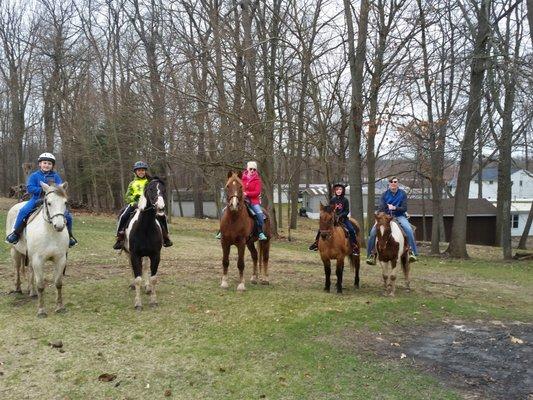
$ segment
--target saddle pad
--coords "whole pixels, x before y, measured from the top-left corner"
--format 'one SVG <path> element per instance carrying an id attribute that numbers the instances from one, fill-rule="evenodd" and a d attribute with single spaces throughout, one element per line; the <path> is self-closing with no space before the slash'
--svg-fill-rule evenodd
<path id="1" fill-rule="evenodd" d="M 27 218 L 27 220 L 26 224 L 29 224 L 37 216 L 39 212 L 43 207 L 42 201 L 39 202 L 41 203 L 37 203 L 37 207 L 36 207 L 32 210 Z"/>

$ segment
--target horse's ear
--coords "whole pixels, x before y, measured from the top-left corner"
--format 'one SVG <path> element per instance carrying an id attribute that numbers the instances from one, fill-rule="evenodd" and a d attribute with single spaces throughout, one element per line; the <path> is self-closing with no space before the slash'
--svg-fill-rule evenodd
<path id="1" fill-rule="evenodd" d="M 229 170 L 231 171 L 228 171 L 227 177 L 228 179 L 232 177 L 233 173 L 233 171 Z"/>
<path id="2" fill-rule="evenodd" d="M 47 184 L 43 182 L 40 182 L 40 184 L 42 188 L 45 192 L 48 192 L 50 190 L 50 186 Z"/>
<path id="3" fill-rule="evenodd" d="M 68 186 L 68 182 L 64 181 L 66 182 L 64 182 L 59 186 L 66 190 Z"/>
<path id="4" fill-rule="evenodd" d="M 242 179 L 242 171 L 239 171 L 237 175 L 239 179 Z"/>

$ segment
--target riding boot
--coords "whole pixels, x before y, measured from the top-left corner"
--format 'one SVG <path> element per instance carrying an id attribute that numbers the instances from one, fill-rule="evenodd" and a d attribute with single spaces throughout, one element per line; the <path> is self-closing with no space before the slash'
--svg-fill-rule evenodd
<path id="1" fill-rule="evenodd" d="M 163 246 L 165 247 L 169 247 L 173 245 L 173 242 L 170 240 L 169 235 L 167 222 L 166 217 L 165 215 L 157 215 L 157 219 L 161 226 L 162 230 L 163 242 Z"/>
<path id="2" fill-rule="evenodd" d="M 69 237 L 69 248 L 74 246 L 78 244 L 78 242 L 75 237 L 74 237 L 71 229 L 68 229 Z"/>
<path id="3" fill-rule="evenodd" d="M 117 250 L 121 250 L 123 248 L 125 239 L 125 232 L 123 231 L 119 231 L 117 235 L 115 244 L 113 245 L 113 249 Z"/>
<path id="4" fill-rule="evenodd" d="M 359 255 L 359 248 L 357 242 L 353 242 L 351 243 L 352 247 L 352 255 L 357 256 Z"/>
<path id="5" fill-rule="evenodd" d="M 11 233 L 6 237 L 5 242 L 11 244 L 17 244 L 26 226 L 27 221 L 25 218 L 20 225 L 19 227 L 18 227 Z"/>

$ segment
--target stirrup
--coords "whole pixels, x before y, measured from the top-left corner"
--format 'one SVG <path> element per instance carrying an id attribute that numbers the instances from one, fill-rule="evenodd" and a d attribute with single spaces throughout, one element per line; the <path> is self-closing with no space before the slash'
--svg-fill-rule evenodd
<path id="1" fill-rule="evenodd" d="M 368 257 L 367 256 L 366 263 L 369 265 L 376 265 L 376 259 L 374 255 L 372 255 Z"/>
<path id="2" fill-rule="evenodd" d="M 318 245 L 317 241 L 316 241 L 307 248 L 311 251 L 317 251 L 318 249 Z"/>
<path id="3" fill-rule="evenodd" d="M 167 239 L 164 239 L 163 244 L 164 247 L 169 247 L 173 245 L 173 243 L 169 238 L 165 238 Z"/>
<path id="4" fill-rule="evenodd" d="M 117 240 L 113 246 L 113 249 L 118 250 L 122 250 L 124 245 L 124 241 L 120 240 Z"/>
<path id="5" fill-rule="evenodd" d="M 260 232 L 258 236 L 258 238 L 260 241 L 264 241 L 268 240 L 267 236 L 262 232 Z"/>
<path id="6" fill-rule="evenodd" d="M 219 231 L 215 236 L 216 239 L 220 240 L 222 237 L 221 231 Z"/>
<path id="7" fill-rule="evenodd" d="M 78 244 L 78 242 L 72 235 L 69 239 L 69 248 L 70 248 Z"/>
<path id="8" fill-rule="evenodd" d="M 417 257 L 412 253 L 410 251 L 409 256 L 409 262 L 414 262 L 418 261 Z"/>

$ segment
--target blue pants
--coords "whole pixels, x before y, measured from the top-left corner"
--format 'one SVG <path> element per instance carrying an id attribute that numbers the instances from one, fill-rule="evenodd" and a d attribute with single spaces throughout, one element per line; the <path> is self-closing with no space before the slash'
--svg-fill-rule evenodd
<path id="1" fill-rule="evenodd" d="M 264 222 L 264 215 L 260 204 L 255 204 L 257 205 L 250 205 L 250 206 L 256 215 L 255 215 L 259 230 L 262 231 L 263 226 Z"/>
<path id="2" fill-rule="evenodd" d="M 417 248 L 416 246 L 416 242 L 414 238 L 414 233 L 408 220 L 405 216 L 399 216 L 395 217 L 397 221 L 401 226 L 407 236 L 408 242 L 412 252 L 416 256 L 418 256 Z M 367 248 L 367 255 L 371 255 L 374 250 L 376 238 L 377 234 L 376 225 L 374 225 L 371 230 L 369 236 Z"/>
<path id="3" fill-rule="evenodd" d="M 356 232 L 354 227 L 350 220 L 347 217 L 343 222 L 344 225 L 348 231 L 350 238 L 351 243 L 354 244 L 356 243 Z"/>
<path id="4" fill-rule="evenodd" d="M 38 198 L 32 197 L 18 212 L 17 216 L 13 230 L 18 232 L 21 228 L 24 220 L 27 219 L 31 212 L 35 209 Z M 72 216 L 68 210 L 66 210 L 65 213 L 66 222 L 69 233 L 73 232 L 72 231 L 72 227 L 73 221 Z"/>

